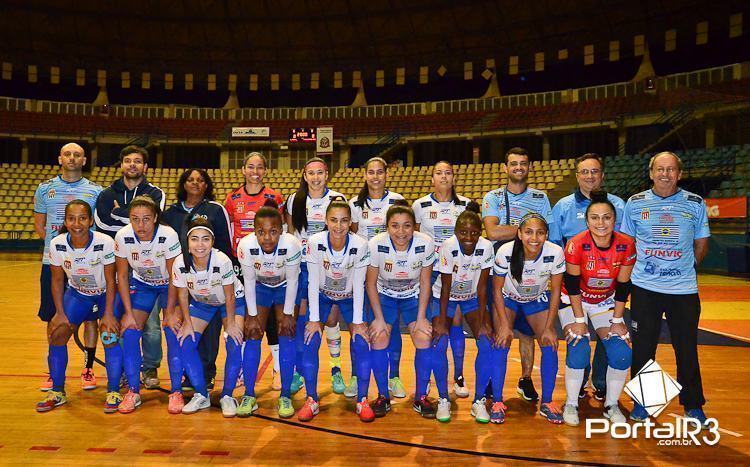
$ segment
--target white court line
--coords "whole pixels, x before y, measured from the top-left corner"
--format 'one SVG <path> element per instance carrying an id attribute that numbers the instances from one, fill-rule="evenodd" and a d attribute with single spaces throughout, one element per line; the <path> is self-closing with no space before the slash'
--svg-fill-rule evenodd
<path id="1" fill-rule="evenodd" d="M 736 437 L 743 437 L 743 435 L 739 433 L 724 429 L 725 428 L 718 428 L 719 431 L 733 436 Z M 677 419 L 680 419 L 685 417 L 672 413 L 667 414 Z"/>
<path id="2" fill-rule="evenodd" d="M 721 331 L 711 329 L 702 327 L 699 326 L 699 329 L 708 332 L 724 336 L 729 337 L 746 342 L 750 342 L 750 338 L 749 340 L 748 337 L 744 336 L 740 336 L 728 333 Z"/>
<path id="3" fill-rule="evenodd" d="M 32 265 L 41 264 L 41 261 L 35 261 L 33 262 L 29 262 L 17 263 L 6 265 L 0 266 L 0 268 L 4 269 L 21 266 L 25 266 Z"/>
<path id="4" fill-rule="evenodd" d="M 510 359 L 516 362 L 521 363 L 521 360 L 517 358 L 513 357 Z M 557 373 L 556 378 L 562 378 L 565 376 L 558 374 Z M 540 370 L 540 368 L 535 365 L 533 367 L 534 370 Z"/>

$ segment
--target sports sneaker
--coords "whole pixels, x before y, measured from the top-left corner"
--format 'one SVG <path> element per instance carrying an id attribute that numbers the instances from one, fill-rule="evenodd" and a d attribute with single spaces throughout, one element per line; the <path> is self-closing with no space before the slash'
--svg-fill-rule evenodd
<path id="1" fill-rule="evenodd" d="M 272 376 L 272 382 L 271 386 L 272 390 L 276 391 L 280 391 L 282 386 L 281 385 L 280 373 L 274 370 Z"/>
<path id="2" fill-rule="evenodd" d="M 629 416 L 630 420 L 637 422 L 641 422 L 646 421 L 649 417 L 648 413 L 644 407 L 635 402 L 634 407 Z"/>
<path id="3" fill-rule="evenodd" d="M 297 372 L 295 371 L 293 375 L 293 377 L 291 385 L 291 392 L 292 394 L 296 394 L 303 386 L 304 388 L 304 380 L 301 375 Z"/>
<path id="4" fill-rule="evenodd" d="M 51 377 L 48 377 L 42 384 L 41 382 L 39 389 L 44 392 L 49 391 L 53 388 L 53 381 Z"/>
<path id="5" fill-rule="evenodd" d="M 37 403 L 36 408 L 36 412 L 47 412 L 53 410 L 54 408 L 64 404 L 67 402 L 67 398 L 64 392 L 49 390 L 43 400 Z"/>
<path id="6" fill-rule="evenodd" d="M 182 413 L 182 410 L 185 405 L 183 394 L 180 392 L 175 391 L 169 395 L 168 404 L 168 413 L 173 414 L 178 414 Z"/>
<path id="7" fill-rule="evenodd" d="M 258 408 L 257 401 L 256 397 L 247 395 L 243 395 L 240 402 L 239 406 L 236 412 L 237 416 L 241 418 L 246 418 L 251 416 Z"/>
<path id="8" fill-rule="evenodd" d="M 579 426 L 580 422 L 578 411 L 578 407 L 571 404 L 565 404 L 563 408 L 563 420 L 566 425 L 571 426 Z"/>
<path id="9" fill-rule="evenodd" d="M 398 398 L 406 398 L 406 391 L 404 386 L 402 382 L 399 377 L 389 378 L 388 384 L 389 390 L 392 394 L 393 397 Z"/>
<path id="10" fill-rule="evenodd" d="M 345 397 L 352 398 L 357 396 L 358 392 L 358 388 L 357 377 L 353 375 L 350 379 L 349 385 L 345 388 L 344 393 Z"/>
<path id="11" fill-rule="evenodd" d="M 200 410 L 208 409 L 210 406 L 210 400 L 206 397 L 199 393 L 195 393 L 191 400 L 182 408 L 182 414 L 191 414 L 195 413 Z"/>
<path id="12" fill-rule="evenodd" d="M 604 401 L 606 397 L 606 389 L 595 389 L 594 394 L 594 398 L 598 401 Z"/>
<path id="13" fill-rule="evenodd" d="M 471 414 L 479 424 L 480 423 L 487 424 L 490 420 L 490 415 L 487 410 L 486 403 L 486 398 L 482 398 L 473 402 L 471 409 Z"/>
<path id="14" fill-rule="evenodd" d="M 141 373 L 141 380 L 145 388 L 150 390 L 160 388 L 160 382 L 156 368 L 150 368 L 144 369 Z"/>
<path id="15" fill-rule="evenodd" d="M 626 418 L 621 411 L 617 403 L 613 405 L 604 408 L 603 416 L 608 419 L 613 423 L 626 423 L 627 419 Z"/>
<path id="16" fill-rule="evenodd" d="M 362 422 L 372 422 L 375 418 L 375 414 L 373 410 L 370 406 L 368 401 L 366 397 L 363 397 L 361 401 L 356 404 L 356 412 Z"/>
<path id="17" fill-rule="evenodd" d="M 539 413 L 547 419 L 550 423 L 557 424 L 563 424 L 563 418 L 562 413 L 558 406 L 553 402 L 539 404 L 540 408 Z"/>
<path id="18" fill-rule="evenodd" d="M 581 386 L 578 397 L 580 399 L 584 399 L 588 394 L 587 390 L 586 392 L 587 383 L 585 381 Z"/>
<path id="19" fill-rule="evenodd" d="M 465 398 L 469 396 L 469 391 L 466 386 L 465 381 L 463 376 L 459 376 L 459 377 L 455 379 L 454 385 L 453 390 L 454 388 L 454 393 L 457 397 L 461 398 Z"/>
<path id="20" fill-rule="evenodd" d="M 332 376 L 332 391 L 336 394 L 343 394 L 346 389 L 346 385 L 344 381 L 343 377 L 340 371 L 336 371 Z"/>
<path id="21" fill-rule="evenodd" d="M 209 392 L 215 388 L 215 377 L 212 377 L 206 380 L 206 387 Z"/>
<path id="22" fill-rule="evenodd" d="M 240 371 L 237 381 L 237 387 L 244 386 L 244 373 L 241 368 Z"/>
<path id="23" fill-rule="evenodd" d="M 418 413 L 425 418 L 432 419 L 436 417 L 436 410 L 433 404 L 426 395 L 420 398 L 419 400 L 415 400 L 413 404 L 413 410 Z"/>
<path id="24" fill-rule="evenodd" d="M 319 413 L 319 403 L 312 398 L 308 396 L 305 403 L 302 407 L 297 413 L 299 421 L 307 422 L 313 419 L 313 417 Z"/>
<path id="25" fill-rule="evenodd" d="M 119 405 L 123 401 L 123 397 L 120 393 L 115 391 L 112 391 L 107 393 L 105 400 L 104 413 L 114 413 L 118 412 Z"/>
<path id="26" fill-rule="evenodd" d="M 521 397 L 527 401 L 536 401 L 539 397 L 537 392 L 534 387 L 533 380 L 529 377 L 523 377 L 519 379 L 517 388 L 517 392 Z"/>
<path id="27" fill-rule="evenodd" d="M 83 368 L 81 374 L 81 382 L 83 390 L 92 390 L 97 388 L 96 378 L 92 368 Z"/>
<path id="28" fill-rule="evenodd" d="M 709 429 L 710 425 L 707 420 L 708 419 L 701 407 L 696 409 L 685 410 L 685 418 L 696 420 L 700 424 L 702 429 Z"/>
<path id="29" fill-rule="evenodd" d="M 373 403 L 372 408 L 376 417 L 380 418 L 385 416 L 391 409 L 390 399 L 383 395 L 379 395 L 375 402 Z"/>
<path id="30" fill-rule="evenodd" d="M 194 388 L 188 376 L 184 376 L 181 386 L 181 390 L 184 392 L 190 391 L 194 391 Z"/>
<path id="31" fill-rule="evenodd" d="M 438 402 L 436 414 L 436 419 L 441 422 L 449 422 L 451 418 L 451 402 L 446 398 L 439 398 Z"/>
<path id="32" fill-rule="evenodd" d="M 130 390 L 124 397 L 118 408 L 118 412 L 122 414 L 126 414 L 131 413 L 137 409 L 142 403 L 140 394 L 136 393 Z"/>
<path id="33" fill-rule="evenodd" d="M 294 414 L 294 408 L 291 399 L 287 397 L 281 396 L 278 401 L 278 413 L 281 418 L 291 418 Z"/>
<path id="34" fill-rule="evenodd" d="M 490 416 L 490 422 L 496 424 L 500 424 L 504 423 L 505 419 L 505 413 L 508 409 L 506 405 L 502 401 L 498 401 L 493 403 L 491 407 Z"/>
<path id="35" fill-rule="evenodd" d="M 238 411 L 238 405 L 237 401 L 233 396 L 225 395 L 220 399 L 220 403 L 222 414 L 225 418 L 231 418 L 236 416 Z"/>

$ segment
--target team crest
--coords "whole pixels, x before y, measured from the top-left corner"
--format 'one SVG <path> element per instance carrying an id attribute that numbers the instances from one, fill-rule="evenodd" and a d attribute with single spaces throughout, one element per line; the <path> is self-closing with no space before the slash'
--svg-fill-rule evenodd
<path id="1" fill-rule="evenodd" d="M 387 272 L 392 272 L 393 263 L 390 261 L 386 261 L 384 265 L 384 270 Z"/>
<path id="2" fill-rule="evenodd" d="M 329 270 L 330 266 L 330 262 L 328 260 L 324 260 L 323 262 L 323 266 L 325 270 Z"/>
<path id="3" fill-rule="evenodd" d="M 50 189 L 47 195 L 47 198 L 50 199 L 54 199 L 56 195 L 56 191 L 54 189 Z"/>
<path id="4" fill-rule="evenodd" d="M 368 219 L 369 212 L 366 211 L 362 213 L 362 219 Z"/>
<path id="5" fill-rule="evenodd" d="M 256 270 L 260 270 L 261 268 L 261 264 L 260 262 L 256 262 L 254 263 L 254 267 Z"/>
<path id="6" fill-rule="evenodd" d="M 137 252 L 132 252 L 131 255 L 132 260 L 134 261 L 138 261 L 139 259 L 139 253 Z"/>
<path id="7" fill-rule="evenodd" d="M 71 269 L 72 265 L 70 261 L 69 260 L 65 260 L 63 265 L 64 269 Z"/>
<path id="8" fill-rule="evenodd" d="M 643 208 L 641 212 L 641 219 L 644 220 L 649 220 L 650 218 L 650 212 L 649 208 Z"/>
<path id="9" fill-rule="evenodd" d="M 187 288 L 192 290 L 194 285 L 192 281 L 187 281 Z"/>
<path id="10" fill-rule="evenodd" d="M 437 219 L 437 212 L 434 211 L 429 213 L 429 218 L 432 219 Z"/>
<path id="11" fill-rule="evenodd" d="M 595 260 L 588 260 L 586 264 L 585 269 L 588 271 L 594 270 L 595 268 Z"/>

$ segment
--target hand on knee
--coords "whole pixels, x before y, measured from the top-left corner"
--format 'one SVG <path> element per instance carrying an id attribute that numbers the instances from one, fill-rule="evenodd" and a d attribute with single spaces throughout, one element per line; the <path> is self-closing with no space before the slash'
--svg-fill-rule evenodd
<path id="1" fill-rule="evenodd" d="M 624 340 L 616 336 L 611 337 L 601 341 L 605 347 L 607 357 L 608 365 L 617 370 L 626 370 L 631 367 L 632 359 L 632 350 Z"/>
<path id="2" fill-rule="evenodd" d="M 588 338 L 584 337 L 575 343 L 569 343 L 567 347 L 566 358 L 566 366 L 572 369 L 584 369 L 589 365 L 591 356 L 590 342 Z"/>

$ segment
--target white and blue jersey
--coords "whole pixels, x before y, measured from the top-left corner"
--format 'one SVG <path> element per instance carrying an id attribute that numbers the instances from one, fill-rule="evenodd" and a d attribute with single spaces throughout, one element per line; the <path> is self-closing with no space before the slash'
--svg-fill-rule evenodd
<path id="1" fill-rule="evenodd" d="M 694 250 L 694 240 L 710 237 L 710 233 L 706 205 L 702 197 L 687 191 L 679 189 L 676 193 L 666 198 L 659 197 L 651 189 L 630 197 L 625 206 L 622 232 L 635 238 L 636 242 L 637 257 L 631 279 L 633 284 L 649 291 L 679 295 L 694 294 L 698 292 Z"/>
<path id="2" fill-rule="evenodd" d="M 236 307 L 243 306 L 242 302 L 244 298 L 244 288 L 235 275 L 232 262 L 227 255 L 218 250 L 213 248 L 210 254 L 206 270 L 196 271 L 193 266 L 186 267 L 183 255 L 178 255 L 173 263 L 172 279 L 175 287 L 180 288 L 187 288 L 192 300 L 200 304 L 216 307 L 220 307 L 226 305 L 226 296 L 224 290 L 224 286 L 233 284 L 235 293 Z"/>
<path id="3" fill-rule="evenodd" d="M 519 194 L 515 194 L 507 190 L 505 186 L 486 193 L 484 197 L 482 205 L 482 218 L 491 217 L 497 217 L 499 221 L 499 225 L 507 225 L 518 226 L 522 218 L 529 213 L 536 213 L 542 216 L 550 226 L 554 223 L 552 212 L 548 197 L 545 192 L 532 188 L 528 188 L 523 192 Z"/>
<path id="4" fill-rule="evenodd" d="M 502 245 L 497 252 L 495 258 L 494 274 L 505 277 L 504 285 L 502 291 L 504 296 L 516 302 L 525 303 L 537 300 L 547 294 L 551 276 L 564 273 L 566 264 L 563 248 L 546 240 L 537 259 L 524 261 L 524 265 L 521 283 L 517 282 L 510 272 L 510 260 L 515 242 L 520 240 L 515 240 Z"/>
<path id="5" fill-rule="evenodd" d="M 434 198 L 434 192 L 415 201 L 412 206 L 415 215 L 416 221 L 420 226 L 419 231 L 432 239 L 435 246 L 435 252 L 439 250 L 444 241 L 451 237 L 454 233 L 456 220 L 461 213 L 465 210 L 466 206 L 470 199 L 458 194 L 458 201 L 454 203 L 453 201 L 439 202 Z"/>
<path id="6" fill-rule="evenodd" d="M 358 224 L 357 234 L 364 238 L 365 240 L 369 240 L 379 233 L 386 231 L 386 214 L 389 207 L 393 205 L 396 200 L 405 199 L 400 194 L 386 190 L 384 196 L 379 199 L 367 198 L 364 209 L 355 204 L 359 196 L 355 196 L 349 203 L 351 210 L 351 222 Z"/>
<path id="7" fill-rule="evenodd" d="M 103 188 L 85 178 L 79 180 L 75 182 L 67 182 L 58 175 L 50 180 L 40 183 L 34 194 L 34 212 L 46 215 L 43 264 L 49 264 L 49 248 L 51 240 L 56 236 L 64 224 L 65 208 L 68 203 L 76 199 L 83 200 L 91 206 L 92 212 L 94 211 L 97 199 Z"/>
<path id="8" fill-rule="evenodd" d="M 114 251 L 114 241 L 106 235 L 99 232 L 91 232 L 89 243 L 85 248 L 76 249 L 71 246 L 69 234 L 61 234 L 51 240 L 49 254 L 49 265 L 61 267 L 67 277 L 69 286 L 82 295 L 89 296 L 103 295 L 106 291 L 106 280 L 104 270 L 105 265 L 113 264 L 115 260 Z"/>
<path id="9" fill-rule="evenodd" d="M 295 230 L 294 234 L 300 241 L 302 245 L 302 262 L 305 263 L 306 245 L 307 241 L 311 235 L 321 232 L 325 229 L 325 216 L 326 210 L 332 198 L 340 197 L 346 203 L 346 199 L 343 194 L 327 188 L 321 198 L 312 198 L 308 195 L 306 201 L 306 208 L 307 228 L 301 231 Z M 287 212 L 291 217 L 296 191 L 288 199 L 286 203 Z"/>
<path id="10" fill-rule="evenodd" d="M 568 241 L 576 235 L 588 228 L 586 223 L 585 214 L 586 210 L 591 203 L 591 199 L 587 198 L 577 189 L 574 193 L 560 199 L 555 205 L 552 210 L 552 220 L 549 227 L 549 240 L 559 245 L 564 247 Z M 620 198 L 608 192 L 607 197 L 616 209 L 616 220 L 614 228 L 615 231 L 620 231 L 624 210 L 624 201 Z"/>

